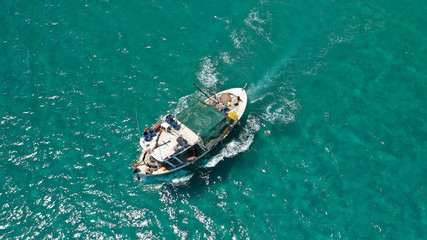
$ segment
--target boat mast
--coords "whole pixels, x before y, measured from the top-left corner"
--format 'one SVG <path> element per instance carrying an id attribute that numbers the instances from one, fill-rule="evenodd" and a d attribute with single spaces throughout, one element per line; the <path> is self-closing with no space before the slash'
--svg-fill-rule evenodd
<path id="1" fill-rule="evenodd" d="M 210 99 L 210 96 L 208 95 L 193 83 L 193 86 L 196 88 L 204 95 L 209 99 Z M 216 105 L 218 102 L 215 97 L 215 95 L 214 95 L 212 100 L 215 102 Z"/>
<path id="2" fill-rule="evenodd" d="M 196 88 L 204 95 L 208 98 L 210 97 L 198 87 L 193 83 L 192 85 Z"/>
<path id="3" fill-rule="evenodd" d="M 139 132 L 140 137 L 142 137 L 142 135 L 140 129 L 138 118 L 137 109 L 137 107 L 135 107 L 136 115 L 136 119 Z"/>

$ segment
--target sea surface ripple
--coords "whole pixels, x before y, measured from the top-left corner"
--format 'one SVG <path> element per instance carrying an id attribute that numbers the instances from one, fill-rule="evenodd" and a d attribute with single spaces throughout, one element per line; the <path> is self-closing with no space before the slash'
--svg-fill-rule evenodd
<path id="1" fill-rule="evenodd" d="M 427 239 L 427 233 L 427 163 L 427 47 L 427 3 L 413 0 L 401 1 L 262 0 L 201 2 L 197 1 L 77 1 L 65 0 L 33 2 L 22 0 L 0 3 L 0 167 L 0 239 L 260 239 Z M 224 89 L 248 85 L 249 104 L 239 127 L 223 145 L 203 158 L 197 166 L 146 182 L 137 181 L 132 174 L 131 163 L 141 152 L 138 142 L 139 129 L 151 125 L 169 110 L 174 113 L 180 112 L 199 96 L 192 83 L 205 88 Z"/>

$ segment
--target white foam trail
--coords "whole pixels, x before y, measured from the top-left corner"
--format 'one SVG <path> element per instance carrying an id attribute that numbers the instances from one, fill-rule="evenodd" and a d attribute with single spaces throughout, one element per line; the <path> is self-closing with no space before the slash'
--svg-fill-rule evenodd
<path id="1" fill-rule="evenodd" d="M 223 148 L 220 153 L 216 155 L 203 166 L 210 168 L 215 166 L 221 161 L 225 158 L 230 158 L 235 156 L 240 153 L 248 150 L 254 139 L 255 135 L 260 129 L 260 119 L 250 114 L 242 131 L 237 139 L 230 142 Z"/>
<path id="2" fill-rule="evenodd" d="M 270 22 L 271 22 L 271 13 L 268 12 L 264 14 L 266 16 L 261 17 L 259 11 L 256 10 L 256 8 L 249 13 L 247 18 L 244 21 L 247 26 L 254 30 L 257 35 L 260 36 L 264 37 L 267 41 L 271 43 L 270 35 L 272 35 L 270 33 L 266 33 L 266 32 L 263 27 L 265 25 Z"/>
<path id="3" fill-rule="evenodd" d="M 194 172 L 188 170 L 182 169 L 184 170 L 179 170 L 173 173 L 169 174 L 165 176 L 154 176 L 150 178 L 145 179 L 144 182 L 145 186 L 150 186 L 148 187 L 144 187 L 145 190 L 154 190 L 154 191 L 158 190 L 162 187 L 163 187 L 165 183 L 171 184 L 175 186 L 184 185 L 185 185 L 190 182 L 188 181 L 194 176 Z M 155 183 L 153 184 L 150 183 Z"/>
<path id="4" fill-rule="evenodd" d="M 283 101 L 278 102 L 274 102 L 270 104 L 266 107 L 265 111 L 262 115 L 263 120 L 265 120 L 271 123 L 281 123 L 288 124 L 294 121 L 295 121 L 297 111 L 299 110 L 299 106 L 298 102 L 294 99 L 295 100 L 290 100 L 284 97 Z"/>
<path id="5" fill-rule="evenodd" d="M 274 91 L 266 94 L 257 100 L 267 99 L 263 101 L 266 103 L 262 105 L 261 110 L 261 116 L 262 120 L 266 121 L 273 124 L 276 123 L 288 124 L 295 121 L 296 115 L 300 108 L 300 106 L 296 97 L 296 90 L 292 87 L 288 85 L 282 85 L 279 87 L 274 89 Z"/>
<path id="6" fill-rule="evenodd" d="M 219 63 L 216 61 L 212 61 L 211 57 L 203 57 L 201 65 L 201 69 L 196 74 L 197 78 L 200 82 L 202 84 L 206 87 L 211 88 L 209 87 L 214 87 L 215 85 L 219 80 L 217 76 L 219 74 L 216 69 L 217 64 Z"/>
<path id="7" fill-rule="evenodd" d="M 192 92 L 194 93 L 181 97 L 178 101 L 177 105 L 175 108 L 173 112 L 174 115 L 176 115 L 185 109 L 189 107 L 189 104 L 193 102 L 194 100 L 198 98 L 198 93 L 196 92 Z"/>
<path id="8" fill-rule="evenodd" d="M 234 47 L 237 49 L 241 49 L 243 44 L 247 43 L 248 42 L 248 38 L 247 38 L 244 30 L 239 31 L 239 32 L 236 30 L 234 30 L 231 34 L 230 36 L 233 42 Z"/>
<path id="9" fill-rule="evenodd" d="M 229 53 L 227 52 L 221 52 L 220 55 L 223 62 L 229 65 L 233 65 L 232 64 L 235 60 L 232 58 L 231 57 Z"/>
<path id="10" fill-rule="evenodd" d="M 172 181 L 171 181 L 175 186 L 178 185 L 187 184 L 189 181 L 194 175 L 194 172 L 193 174 L 185 175 L 185 176 L 172 179 Z"/>

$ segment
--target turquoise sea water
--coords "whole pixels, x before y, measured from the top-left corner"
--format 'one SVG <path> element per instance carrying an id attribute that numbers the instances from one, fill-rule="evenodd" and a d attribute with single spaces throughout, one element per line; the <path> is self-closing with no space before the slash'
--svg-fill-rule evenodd
<path id="1" fill-rule="evenodd" d="M 98 1 L 94 0 L 14 1 L 0 2 L 0 174 L 0 239 L 29 238 L 225 239 L 427 239 L 427 233 L 427 122 L 427 2 L 414 0 L 336 1 L 289 0 L 203 1 Z M 239 127 L 221 148 L 209 154 L 196 169 L 182 171 L 149 184 L 134 180 L 130 164 L 139 155 L 137 119 L 142 126 L 151 124 L 168 110 L 179 112 L 195 94 L 192 82 L 202 86 L 223 89 L 248 85 L 250 103 Z"/>

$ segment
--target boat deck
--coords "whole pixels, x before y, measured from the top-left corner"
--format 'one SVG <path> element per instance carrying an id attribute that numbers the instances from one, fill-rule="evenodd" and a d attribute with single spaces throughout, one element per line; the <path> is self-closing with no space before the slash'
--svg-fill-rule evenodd
<path id="1" fill-rule="evenodd" d="M 222 111 L 223 107 L 223 105 L 228 103 L 229 101 L 231 104 L 231 106 L 229 106 L 229 111 L 227 112 L 234 112 L 238 114 L 238 118 L 240 119 L 246 109 L 247 99 L 246 91 L 241 88 L 232 88 L 234 89 L 229 89 L 215 94 L 215 99 L 212 97 L 206 100 L 206 103 L 210 104 L 217 108 L 218 110 Z M 230 98 L 229 99 L 225 98 L 221 98 L 223 94 L 230 94 Z M 240 97 L 240 102 L 239 100 Z"/>
<path id="2" fill-rule="evenodd" d="M 157 160 L 162 162 L 181 150 L 183 150 L 186 144 L 190 146 L 195 144 L 199 141 L 199 137 L 182 123 L 176 120 L 180 127 L 178 130 L 174 129 L 171 125 L 166 122 L 162 121 L 161 124 L 161 130 L 157 132 L 155 137 L 153 137 L 150 141 L 146 141 L 142 137 L 140 143 L 144 150 L 150 150 L 151 156 Z"/>

